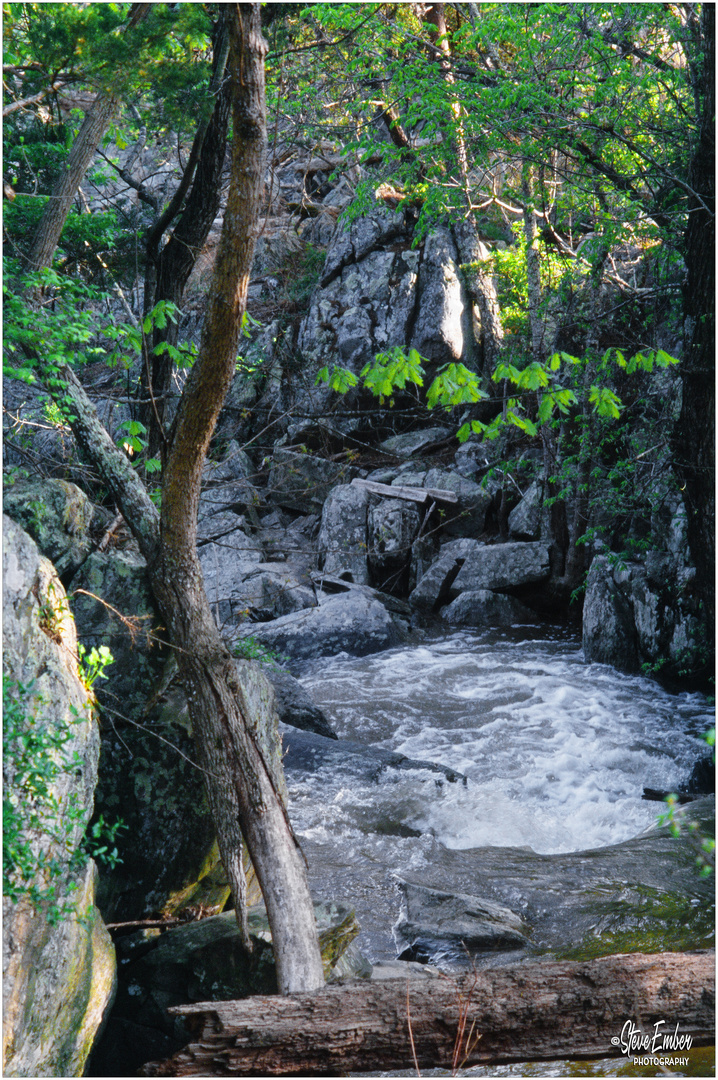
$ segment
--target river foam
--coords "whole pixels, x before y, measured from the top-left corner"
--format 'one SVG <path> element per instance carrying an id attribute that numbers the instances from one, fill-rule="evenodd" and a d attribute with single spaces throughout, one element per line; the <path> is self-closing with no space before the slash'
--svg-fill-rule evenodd
<path id="1" fill-rule="evenodd" d="M 340 777 L 321 775 L 292 785 L 293 816 L 300 831 L 316 837 L 381 832 L 397 835 L 431 834 L 448 848 L 462 849 L 486 846 L 527 846 L 540 853 L 559 853 L 613 844 L 637 835 L 655 823 L 661 806 L 641 800 L 643 786 L 672 789 L 685 779 L 705 746 L 699 736 L 714 723 L 710 703 L 700 694 L 669 694 L 648 678 L 624 675 L 604 665 L 586 664 L 577 641 L 564 632 L 535 629 L 533 640 L 526 640 L 527 627 L 506 631 L 456 633 L 363 658 L 341 656 L 314 663 L 301 680 L 330 717 L 339 736 L 454 768 L 470 778 L 466 786 L 438 782 L 430 773 L 388 771 L 379 784 L 351 785 Z"/>

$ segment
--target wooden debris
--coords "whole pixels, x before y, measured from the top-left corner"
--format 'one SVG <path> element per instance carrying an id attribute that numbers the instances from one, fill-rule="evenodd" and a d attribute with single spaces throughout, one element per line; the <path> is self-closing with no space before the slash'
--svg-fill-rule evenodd
<path id="1" fill-rule="evenodd" d="M 417 503 L 424 504 L 431 500 L 441 503 L 457 504 L 459 500 L 456 492 L 446 489 L 420 488 L 405 486 L 398 486 L 387 485 L 359 478 L 354 478 L 351 483 L 355 486 L 362 487 L 377 495 L 390 498 L 396 498 Z"/>
<path id="2" fill-rule="evenodd" d="M 616 955 L 585 962 L 540 962 L 487 969 L 468 976 L 370 982 L 360 980 L 329 986 L 314 994 L 247 998 L 241 1001 L 207 1002 L 171 1008 L 169 1013 L 187 1020 L 194 1040 L 166 1062 L 146 1064 L 140 1075 L 183 1076 L 343 1075 L 350 1072 L 412 1068 L 415 1055 L 418 1068 L 447 1067 L 503 1062 L 622 1055 L 619 1040 L 628 1023 L 652 1038 L 656 1033 L 681 1037 L 683 1046 L 710 1044 L 714 1037 L 715 955 L 708 952 Z"/>

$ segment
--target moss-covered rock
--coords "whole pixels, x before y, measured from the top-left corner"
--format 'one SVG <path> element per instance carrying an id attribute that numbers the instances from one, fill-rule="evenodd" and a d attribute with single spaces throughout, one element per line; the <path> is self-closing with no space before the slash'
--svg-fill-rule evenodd
<path id="1" fill-rule="evenodd" d="M 89 531 L 93 515 L 93 506 L 85 494 L 73 483 L 55 479 L 38 479 L 34 480 L 17 480 L 14 484 L 5 486 L 3 493 L 3 508 L 5 513 L 29 533 L 44 556 L 51 560 L 60 575 L 76 570 L 87 557 L 92 547 Z"/>
<path id="2" fill-rule="evenodd" d="M 220 911 L 229 893 L 219 862 L 214 826 L 206 799 L 202 772 L 196 763 L 187 703 L 182 689 L 172 685 L 142 723 L 116 720 L 103 731 L 102 754 L 96 802 L 98 811 L 110 818 L 121 816 L 129 827 L 117 843 L 122 862 L 103 874 L 97 902 L 108 921 L 132 920 L 155 914 L 172 915 L 190 906 Z M 275 768 L 275 783 L 286 799 L 274 690 L 258 664 L 237 660 L 237 669 L 254 729 L 268 763 Z"/>
<path id="3" fill-rule="evenodd" d="M 227 1000 L 257 994 L 276 993 L 276 976 L 267 916 L 263 904 L 249 910 L 249 926 L 254 948 L 250 955 L 244 951 L 233 911 L 175 928 L 149 938 L 144 932 L 119 940 L 120 980 L 115 1009 L 93 1061 L 93 1075 L 109 1075 L 107 1068 L 117 1069 L 117 1045 L 128 1038 L 139 1041 L 139 1052 L 124 1059 L 125 1067 L 134 1071 L 158 1049 L 167 1049 L 169 1039 L 174 1050 L 188 1041 L 182 1020 L 167 1016 L 167 1007 L 199 1000 Z M 353 911 L 344 905 L 315 903 L 315 914 L 326 976 L 353 974 L 367 965 L 359 954 L 354 954 L 347 963 L 337 968 L 359 930 Z"/>
<path id="4" fill-rule="evenodd" d="M 168 653 L 161 645 L 163 635 L 144 559 L 131 549 L 107 553 L 93 552 L 70 582 L 68 589 L 80 638 L 87 647 L 105 646 L 110 649 L 114 662 L 106 671 L 107 679 L 98 685 L 98 696 L 103 706 L 136 720 L 140 718 L 153 691 L 161 680 Z"/>
<path id="5" fill-rule="evenodd" d="M 4 854 L 11 867 L 3 908 L 3 1051 L 5 1076 L 81 1076 L 95 1035 L 113 995 L 115 968 L 113 945 L 94 905 L 96 870 L 78 851 L 92 807 L 99 746 L 97 725 L 91 709 L 91 697 L 78 675 L 76 634 L 64 591 L 51 563 L 41 556 L 31 538 L 6 516 L 3 523 L 3 623 L 6 714 L 4 718 Z"/>

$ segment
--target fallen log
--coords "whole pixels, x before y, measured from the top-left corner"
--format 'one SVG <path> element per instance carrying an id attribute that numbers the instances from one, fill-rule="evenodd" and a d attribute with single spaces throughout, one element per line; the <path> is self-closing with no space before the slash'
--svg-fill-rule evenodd
<path id="1" fill-rule="evenodd" d="M 171 1008 L 169 1013 L 186 1018 L 194 1041 L 166 1061 L 144 1065 L 142 1076 L 342 1075 L 348 1072 L 405 1068 L 454 1067 L 503 1062 L 620 1055 L 630 1024 L 649 1038 L 648 1047 L 660 1054 L 668 1035 L 680 1040 L 666 1049 L 676 1052 L 712 1042 L 714 1034 L 715 955 L 708 953 L 615 955 L 584 962 L 543 962 L 499 967 L 456 978 L 447 976 L 368 982 L 360 980 L 329 986 L 312 995 L 257 997 L 237 1001 L 207 1002 Z M 632 1053 L 646 1053 L 633 1043 Z"/>
<path id="2" fill-rule="evenodd" d="M 388 485 L 355 477 L 350 483 L 354 486 L 361 487 L 376 495 L 424 504 L 430 500 L 454 505 L 458 503 L 458 496 L 455 492 L 448 489 L 419 488 L 406 486 Z"/>

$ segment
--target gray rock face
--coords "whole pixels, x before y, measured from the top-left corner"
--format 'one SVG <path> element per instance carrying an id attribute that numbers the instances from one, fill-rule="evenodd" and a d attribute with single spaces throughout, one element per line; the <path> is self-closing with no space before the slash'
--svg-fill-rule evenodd
<path id="1" fill-rule="evenodd" d="M 207 486 L 228 483 L 240 479 L 251 479 L 256 471 L 248 455 L 239 446 L 236 441 L 232 441 L 225 456 L 221 462 L 207 460 L 204 465 L 202 479 L 203 485 Z"/>
<path id="2" fill-rule="evenodd" d="M 336 734 L 333 730 L 324 711 L 315 703 L 301 683 L 287 672 L 267 666 L 264 673 L 274 688 L 278 717 L 279 721 L 292 727 L 317 734 L 326 738 L 337 739 Z"/>
<path id="3" fill-rule="evenodd" d="M 508 517 L 509 535 L 511 539 L 519 541 L 535 541 L 539 539 L 541 531 L 541 521 L 543 501 L 543 489 L 541 483 L 537 481 L 533 481 L 518 504 L 511 512 Z"/>
<path id="4" fill-rule="evenodd" d="M 252 635 L 264 644 L 295 660 L 305 660 L 334 655 L 345 651 L 354 655 L 366 655 L 399 644 L 401 640 L 400 629 L 382 604 L 357 590 L 323 598 L 318 606 L 282 617 L 271 623 L 254 625 L 241 631 L 242 636 Z"/>
<path id="5" fill-rule="evenodd" d="M 350 484 L 337 486 L 329 495 L 323 507 L 319 537 L 317 542 L 320 566 L 327 574 L 347 577 L 357 584 L 369 584 L 369 575 L 367 561 L 367 518 L 370 502 L 369 491 Z"/>
<path id="6" fill-rule="evenodd" d="M 240 477 L 211 485 L 203 490 L 200 497 L 198 516 L 201 519 L 208 515 L 229 511 L 239 513 L 255 511 L 261 504 L 259 492 L 249 480 Z"/>
<path id="7" fill-rule="evenodd" d="M 432 427 L 415 431 L 399 434 L 386 439 L 379 444 L 379 448 L 386 453 L 393 454 L 400 458 L 409 458 L 420 450 L 428 448 L 449 438 L 453 433 L 450 429 L 443 427 Z"/>
<path id="8" fill-rule="evenodd" d="M 93 515 L 93 507 L 86 495 L 74 484 L 61 480 L 18 481 L 3 488 L 3 510 L 32 536 L 42 553 L 53 563 L 58 574 L 62 575 L 77 569 L 93 549 L 89 531 Z"/>
<path id="9" fill-rule="evenodd" d="M 479 627 L 484 626 L 506 626 L 535 621 L 536 617 L 528 608 L 513 597 L 487 590 L 470 590 L 460 594 L 453 602 L 445 607 L 441 613 L 442 618 L 451 625 Z"/>
<path id="10" fill-rule="evenodd" d="M 447 230 L 438 228 L 426 238 L 418 282 L 418 289 L 421 299 L 410 343 L 421 355 L 438 364 L 461 361 L 471 363 L 473 348 L 469 305 L 459 273 L 459 257 L 453 239 Z"/>
<path id="11" fill-rule="evenodd" d="M 220 544 L 210 544 L 200 550 L 200 561 L 203 568 L 207 595 L 218 622 L 223 626 L 230 626 L 244 621 L 248 614 L 262 622 L 316 605 L 316 598 L 311 583 L 295 576 L 288 564 L 281 562 L 274 563 L 246 560 L 247 551 L 226 549 Z M 247 537 L 249 552 L 254 541 Z"/>
<path id="12" fill-rule="evenodd" d="M 696 636 L 698 623 L 691 609 L 692 573 L 681 569 L 669 555 L 655 552 L 647 554 L 645 566 L 634 562 L 614 567 L 606 556 L 598 556 L 592 561 L 587 580 L 583 617 L 583 647 L 587 661 L 611 664 L 627 672 L 639 671 L 642 664 L 662 664 L 691 670 L 697 654 Z"/>
<path id="13" fill-rule="evenodd" d="M 53 901 L 61 913 L 57 923 L 50 923 L 46 909 L 34 910 L 18 876 L 12 876 L 21 893 L 14 904 L 7 892 L 3 902 L 3 1012 L 4 1076 L 81 1076 L 93 1041 L 114 992 L 115 961 L 113 945 L 95 906 L 96 869 L 92 861 L 75 870 L 70 863 L 92 812 L 99 748 L 99 729 L 90 709 L 90 697 L 78 677 L 76 633 L 63 588 L 50 562 L 41 556 L 31 538 L 7 516 L 3 521 L 3 624 L 5 693 L 16 707 L 5 714 L 4 801 L 15 810 L 18 831 L 15 841 L 6 836 L 5 857 L 13 858 L 13 843 L 27 842 L 44 869 L 25 879 L 25 886 L 47 887 L 46 869 L 53 860 L 57 868 Z M 49 798 L 29 801 L 22 762 L 24 736 L 49 739 L 57 771 L 49 777 Z M 75 813 L 58 819 L 57 805 L 72 806 Z"/>
<path id="14" fill-rule="evenodd" d="M 483 549 L 483 545 L 473 539 L 468 538 L 449 542 L 443 546 L 439 554 L 420 579 L 416 587 L 410 595 L 409 600 L 412 607 L 426 613 L 437 610 L 442 604 L 450 601 L 450 590 L 456 577 L 468 557 Z"/>
<path id="15" fill-rule="evenodd" d="M 453 491 L 457 494 L 459 500 L 457 508 L 447 508 L 444 530 L 446 535 L 465 536 L 475 536 L 483 532 L 487 513 L 492 501 L 492 496 L 478 484 L 471 480 L 444 469 L 431 469 L 427 473 L 422 486 Z"/>
<path id="16" fill-rule="evenodd" d="M 445 892 L 400 880 L 398 884 L 402 895 L 401 914 L 393 929 L 400 959 L 435 963 L 445 960 L 463 961 L 466 948 L 472 951 L 523 948 L 528 944 L 527 927 L 520 917 L 508 908 L 497 903 L 466 894 Z"/>
<path id="17" fill-rule="evenodd" d="M 367 527 L 368 537 L 368 565 L 373 580 L 378 587 L 393 591 L 401 591 L 410 567 L 413 543 L 422 521 L 422 516 L 416 504 L 404 500 L 383 498 L 369 510 Z"/>
<path id="18" fill-rule="evenodd" d="M 549 561 L 548 546 L 541 543 L 508 543 L 492 546 L 485 546 L 468 555 L 451 587 L 454 596 L 463 591 L 482 589 L 499 590 L 537 583 L 549 579 Z"/>
<path id="19" fill-rule="evenodd" d="M 298 347 L 312 371 L 339 361 L 357 372 L 380 352 L 392 346 L 415 347 L 434 364 L 457 360 L 471 364 L 474 348 L 470 314 L 471 309 L 458 269 L 459 258 L 449 231 L 438 228 L 417 250 L 412 248 L 412 228 L 402 213 L 381 209 L 353 222 L 348 230 L 338 229 L 328 252 L 324 270 L 299 333 Z M 329 397 L 311 391 L 301 400 L 317 414 L 325 410 Z"/>
<path id="20" fill-rule="evenodd" d="M 280 448 L 274 451 L 269 480 L 269 496 L 276 504 L 306 513 L 320 511 L 334 486 L 348 484 L 358 474 L 357 470 L 345 463 L 329 461 L 311 454 Z"/>

